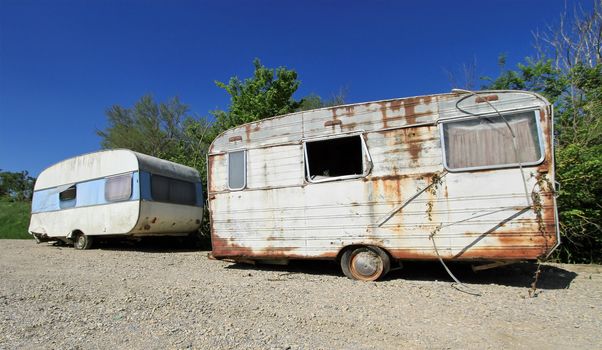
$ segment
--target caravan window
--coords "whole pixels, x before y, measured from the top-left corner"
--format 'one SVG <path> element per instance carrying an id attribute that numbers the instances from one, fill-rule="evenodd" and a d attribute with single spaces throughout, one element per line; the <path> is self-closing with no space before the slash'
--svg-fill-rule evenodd
<path id="1" fill-rule="evenodd" d="M 360 135 L 354 135 L 355 136 L 333 138 L 325 140 L 309 141 L 305 143 L 306 167 L 306 175 L 309 182 L 316 182 L 330 180 L 337 178 L 351 176 L 360 176 L 364 174 L 363 147 L 363 141 Z"/>
<path id="2" fill-rule="evenodd" d="M 196 189 L 194 183 L 158 175 L 152 173 L 151 180 L 151 196 L 154 201 L 188 205 L 194 205 L 196 202 Z"/>
<path id="3" fill-rule="evenodd" d="M 228 185 L 229 189 L 234 190 L 240 190 L 246 187 L 246 151 L 236 151 L 228 153 Z"/>
<path id="4" fill-rule="evenodd" d="M 465 170 L 498 167 L 509 167 L 519 165 L 533 165 L 543 161 L 543 151 L 538 123 L 536 117 L 536 112 L 526 112 L 504 115 L 504 119 L 499 116 L 480 117 L 442 123 L 442 137 L 444 142 L 445 164 L 449 170 Z M 512 128 L 516 142 L 516 153 L 513 144 L 513 138 L 508 126 Z"/>
<path id="5" fill-rule="evenodd" d="M 110 202 L 117 201 L 121 201 L 126 200 L 130 198 L 132 194 L 132 173 L 110 177 L 105 180 L 105 199 Z"/>
<path id="6" fill-rule="evenodd" d="M 66 189 L 60 192 L 59 193 L 59 206 L 61 209 L 74 207 L 76 202 L 76 199 L 77 189 L 76 185 L 71 185 Z"/>

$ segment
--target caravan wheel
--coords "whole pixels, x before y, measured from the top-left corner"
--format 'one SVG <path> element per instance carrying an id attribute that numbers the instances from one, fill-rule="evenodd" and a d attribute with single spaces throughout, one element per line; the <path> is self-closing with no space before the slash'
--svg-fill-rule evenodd
<path id="1" fill-rule="evenodd" d="M 92 245 L 93 241 L 92 237 L 83 234 L 83 233 L 79 232 L 74 235 L 74 248 L 80 250 L 90 249 Z"/>
<path id="2" fill-rule="evenodd" d="M 341 267 L 345 275 L 351 279 L 366 281 L 374 281 L 382 277 L 387 274 L 390 268 L 390 259 L 387 253 L 378 247 L 368 246 L 347 249 L 343 254 L 341 260 Z"/>

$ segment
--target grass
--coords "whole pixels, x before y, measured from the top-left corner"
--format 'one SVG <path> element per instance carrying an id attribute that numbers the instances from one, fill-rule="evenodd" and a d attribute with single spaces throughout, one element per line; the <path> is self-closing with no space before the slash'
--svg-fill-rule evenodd
<path id="1" fill-rule="evenodd" d="M 0 201 L 0 239 L 30 239 L 33 237 L 27 232 L 28 228 L 30 216 L 30 202 L 10 202 Z"/>

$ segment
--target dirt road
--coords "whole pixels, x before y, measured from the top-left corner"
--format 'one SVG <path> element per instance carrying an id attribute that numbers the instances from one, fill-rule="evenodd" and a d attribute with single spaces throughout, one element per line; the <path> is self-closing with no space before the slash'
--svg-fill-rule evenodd
<path id="1" fill-rule="evenodd" d="M 333 348 L 407 348 L 482 349 L 517 348 L 542 349 L 557 348 L 602 349 L 602 267 L 577 265 L 544 265 L 536 297 L 530 298 L 528 292 L 535 266 L 530 264 L 520 264 L 473 274 L 466 266 L 451 265 L 459 278 L 482 294 L 478 297 L 459 292 L 452 287 L 449 278 L 438 263 L 406 264 L 404 269 L 392 272 L 383 282 L 358 282 L 343 278 L 336 264 L 327 262 L 297 262 L 286 267 L 241 265 L 207 259 L 207 252 L 191 251 L 176 247 L 138 246 L 127 248 L 113 245 L 87 251 L 17 240 L 1 240 L 0 245 L 0 348 L 135 348 L 139 349 L 188 348 L 328 349 Z"/>

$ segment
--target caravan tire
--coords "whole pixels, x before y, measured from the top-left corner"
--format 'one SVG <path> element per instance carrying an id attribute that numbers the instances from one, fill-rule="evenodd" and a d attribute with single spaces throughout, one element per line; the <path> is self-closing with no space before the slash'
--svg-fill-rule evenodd
<path id="1" fill-rule="evenodd" d="M 363 281 L 374 281 L 385 276 L 390 271 L 390 259 L 388 254 L 383 249 L 372 246 L 359 246 L 361 247 L 350 248 L 345 251 L 341 258 L 341 267 L 343 272 L 348 278 Z"/>
<path id="2" fill-rule="evenodd" d="M 93 241 L 92 237 L 85 235 L 81 232 L 74 235 L 74 239 L 73 240 L 75 249 L 82 250 L 90 249 L 92 245 Z"/>

